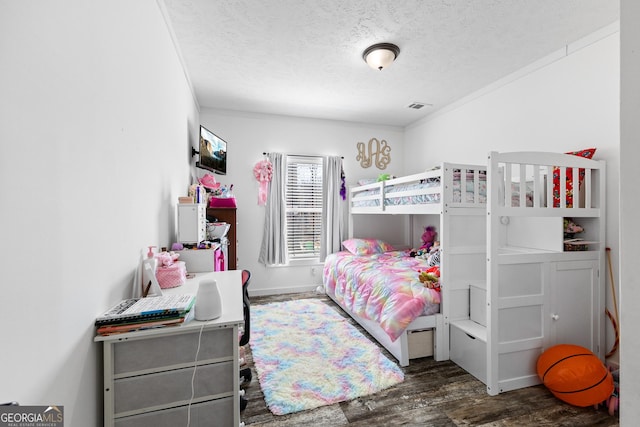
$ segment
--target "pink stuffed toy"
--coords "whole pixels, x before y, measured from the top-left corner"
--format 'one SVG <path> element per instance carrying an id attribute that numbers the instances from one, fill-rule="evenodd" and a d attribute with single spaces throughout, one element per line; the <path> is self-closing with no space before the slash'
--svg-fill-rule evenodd
<path id="1" fill-rule="evenodd" d="M 177 261 L 180 256 L 180 254 L 173 252 L 162 252 L 155 255 L 155 256 L 158 260 L 158 262 L 159 266 L 164 267 L 168 267 L 172 265 Z"/>
<path id="2" fill-rule="evenodd" d="M 437 236 L 436 230 L 434 226 L 427 226 L 424 232 L 421 237 L 423 244 L 419 249 L 421 249 L 427 252 L 430 250 L 436 240 Z"/>
<path id="3" fill-rule="evenodd" d="M 434 226 L 427 226 L 424 232 L 421 237 L 423 244 L 417 249 L 412 249 L 409 254 L 409 256 L 414 257 L 422 257 L 425 259 L 427 259 L 430 253 L 430 249 L 434 246 L 437 238 L 437 234 L 436 230 Z"/>

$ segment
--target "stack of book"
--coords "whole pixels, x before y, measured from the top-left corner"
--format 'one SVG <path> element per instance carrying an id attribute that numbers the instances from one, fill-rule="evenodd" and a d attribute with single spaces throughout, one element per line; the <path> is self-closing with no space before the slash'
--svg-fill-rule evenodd
<path id="1" fill-rule="evenodd" d="M 193 307 L 195 302 L 195 296 L 187 293 L 182 295 L 172 295 L 153 297 L 128 299 L 121 302 L 100 316 L 96 318 L 95 324 L 98 335 L 108 335 L 148 329 L 179 325 L 188 322 L 193 319 L 194 315 Z"/>

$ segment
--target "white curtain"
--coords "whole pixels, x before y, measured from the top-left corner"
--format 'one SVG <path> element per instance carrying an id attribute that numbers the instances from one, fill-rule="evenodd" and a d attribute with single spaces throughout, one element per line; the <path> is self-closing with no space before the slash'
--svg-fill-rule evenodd
<path id="1" fill-rule="evenodd" d="M 324 158 L 323 167 L 323 211 L 324 215 L 322 227 L 320 251 L 320 261 L 324 261 L 327 255 L 341 250 L 341 242 L 345 239 L 347 234 L 345 216 L 345 202 L 342 197 L 341 193 L 342 179 L 342 158 L 338 156 L 328 156 Z"/>
<path id="2" fill-rule="evenodd" d="M 280 153 L 269 153 L 268 157 L 272 165 L 272 178 L 269 184 L 268 196 L 265 208 L 265 215 L 264 232 L 258 261 L 266 265 L 286 264 L 286 255 L 285 224 L 286 220 L 285 205 L 285 198 L 284 194 L 286 179 L 286 167 L 284 164 L 284 155 Z"/>

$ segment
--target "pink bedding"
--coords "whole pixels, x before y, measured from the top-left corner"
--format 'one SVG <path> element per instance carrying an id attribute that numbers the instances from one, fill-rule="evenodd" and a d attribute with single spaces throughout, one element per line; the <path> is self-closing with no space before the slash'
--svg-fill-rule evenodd
<path id="1" fill-rule="evenodd" d="M 418 271 L 428 269 L 427 260 L 409 257 L 405 251 L 394 251 L 369 255 L 354 255 L 345 251 L 330 254 L 324 263 L 323 280 L 326 291 L 335 296 L 337 301 L 353 313 L 363 318 L 378 322 L 394 342 L 413 320 L 423 314 L 431 314 L 439 312 L 440 292 L 426 288 L 418 279 Z"/>

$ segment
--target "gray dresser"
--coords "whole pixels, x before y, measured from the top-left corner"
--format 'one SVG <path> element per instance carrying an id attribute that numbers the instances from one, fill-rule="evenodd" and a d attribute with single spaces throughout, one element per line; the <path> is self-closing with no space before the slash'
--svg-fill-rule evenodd
<path id="1" fill-rule="evenodd" d="M 185 325 L 168 327 L 107 336 L 96 336 L 95 341 L 102 342 L 104 358 L 104 426 L 132 427 L 189 426 L 216 426 L 231 427 L 240 425 L 239 394 L 239 369 L 238 336 L 240 326 L 244 323 L 242 297 L 241 273 L 238 269 L 229 271 L 198 274 L 184 285 L 173 289 L 165 289 L 162 293 L 196 294 L 200 280 L 207 278 L 216 278 L 222 301 L 222 316 L 212 321 L 202 322 L 193 320 Z"/>

